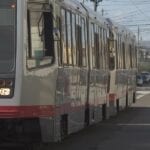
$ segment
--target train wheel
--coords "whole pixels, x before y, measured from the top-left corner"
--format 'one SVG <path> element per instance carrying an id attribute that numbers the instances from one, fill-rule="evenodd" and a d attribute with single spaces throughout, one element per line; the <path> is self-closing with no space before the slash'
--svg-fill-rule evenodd
<path id="1" fill-rule="evenodd" d="M 136 101 L 136 92 L 134 92 L 133 95 L 133 103 L 137 102 Z"/>
<path id="2" fill-rule="evenodd" d="M 64 115 L 62 115 L 61 118 L 61 124 L 60 122 L 61 128 L 61 139 L 65 139 L 63 138 L 67 137 L 68 133 L 68 115 L 66 114 Z"/>
<path id="3" fill-rule="evenodd" d="M 126 94 L 126 108 L 128 108 L 129 102 L 128 98 L 128 94 Z"/>
<path id="4" fill-rule="evenodd" d="M 102 120 L 106 120 L 107 119 L 106 115 L 107 117 L 107 106 L 108 105 L 104 104 L 102 106 Z"/>
<path id="5" fill-rule="evenodd" d="M 116 105 L 117 113 L 118 113 L 120 109 L 119 108 L 119 99 L 116 100 Z"/>
<path id="6" fill-rule="evenodd" d="M 89 126 L 90 122 L 90 112 L 89 108 L 86 108 L 85 111 L 85 127 Z"/>

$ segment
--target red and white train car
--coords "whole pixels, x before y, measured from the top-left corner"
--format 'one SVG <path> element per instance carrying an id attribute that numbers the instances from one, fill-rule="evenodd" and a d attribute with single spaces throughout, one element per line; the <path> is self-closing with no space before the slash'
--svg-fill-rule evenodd
<path id="1" fill-rule="evenodd" d="M 109 100 L 107 96 L 109 91 L 114 83 L 109 81 L 109 54 L 108 47 L 109 29 L 107 20 L 101 17 L 78 2 L 73 0 L 0 0 L 0 17 L 4 21 L 1 21 L 0 26 L 0 76 L 0 122 L 4 125 L 6 130 L 13 130 L 18 134 L 26 132 L 39 134 L 42 141 L 47 142 L 60 140 L 69 134 L 76 132 L 87 126 L 98 122 L 109 117 L 110 113 Z M 127 84 L 126 88 L 131 91 L 133 89 L 131 84 Z M 128 77 L 128 82 L 132 81 L 132 71 Z M 133 94 L 128 92 L 128 96 Z M 121 80 L 117 78 L 116 82 Z M 118 82 L 118 88 L 121 83 Z M 116 93 L 120 91 L 115 90 Z"/>
<path id="2" fill-rule="evenodd" d="M 130 105 L 134 102 L 135 102 L 136 84 L 137 61 L 136 38 L 135 35 L 129 30 L 124 27 L 125 26 L 120 26 L 114 23 L 109 19 L 107 19 L 109 27 L 109 37 L 108 41 L 109 49 L 109 59 L 110 79 L 109 91 L 108 95 L 110 103 L 109 104 L 110 111 L 110 115 L 114 115 L 115 114 L 120 110 L 124 109 Z"/>

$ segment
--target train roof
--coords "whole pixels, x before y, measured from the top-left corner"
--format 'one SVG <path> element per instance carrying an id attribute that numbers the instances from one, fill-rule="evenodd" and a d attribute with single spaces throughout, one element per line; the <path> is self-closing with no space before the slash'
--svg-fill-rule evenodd
<path id="1" fill-rule="evenodd" d="M 100 23 L 101 24 L 106 25 L 107 20 L 106 22 L 106 20 L 101 14 L 94 11 L 90 8 L 88 6 L 84 5 L 85 8 L 88 12 L 90 19 L 92 19 Z"/>
<path id="2" fill-rule="evenodd" d="M 95 12 L 88 7 L 89 6 L 84 5 L 78 1 L 76 0 L 57 0 L 57 4 L 58 3 L 66 8 L 73 10 L 71 11 L 76 10 L 80 12 L 80 13 L 86 15 L 87 17 L 88 15 L 90 19 L 95 21 L 96 22 L 97 22 L 103 25 L 106 23 L 106 19 L 99 14 L 100 13 Z"/>
<path id="3" fill-rule="evenodd" d="M 125 26 L 123 25 L 121 25 L 113 21 L 109 18 L 106 18 L 109 28 L 113 29 L 114 31 L 114 28 L 117 32 L 118 33 L 122 34 L 123 33 L 126 35 L 130 35 L 131 37 L 135 36 L 133 32 Z"/>
<path id="4" fill-rule="evenodd" d="M 87 11 L 85 9 L 81 4 L 79 1 L 75 0 L 56 0 L 56 2 L 60 4 L 62 6 L 63 6 L 68 9 L 73 10 L 71 11 L 75 10 L 85 15 L 87 15 Z"/>
<path id="5" fill-rule="evenodd" d="M 94 11 L 88 7 L 89 6 L 83 5 L 83 4 L 76 0 L 55 0 L 56 2 L 57 3 L 58 3 L 67 8 L 72 10 L 76 10 L 82 14 L 84 15 L 88 15 L 90 18 L 91 19 L 103 25 L 107 25 L 108 27 L 112 29 L 116 29 L 118 33 L 120 33 L 124 32 L 128 34 L 130 34 L 134 36 L 133 32 L 128 29 L 124 26 L 123 25 L 119 25 L 119 24 L 113 21 L 109 18 L 104 18 L 101 14 Z M 28 0 L 28 1 L 33 2 L 48 2 L 48 0 Z M 49 0 L 50 1 L 52 0 Z"/>

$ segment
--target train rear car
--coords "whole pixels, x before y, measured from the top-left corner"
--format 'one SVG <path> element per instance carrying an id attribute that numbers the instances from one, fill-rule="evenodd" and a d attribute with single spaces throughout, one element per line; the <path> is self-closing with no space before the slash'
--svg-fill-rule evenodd
<path id="1" fill-rule="evenodd" d="M 109 19 L 107 19 L 109 27 L 109 37 L 108 41 L 109 49 L 109 64 L 110 74 L 109 91 L 108 98 L 109 96 L 110 110 L 110 115 L 114 115 L 119 111 L 124 109 L 130 105 L 135 101 L 136 85 L 136 79 L 135 81 L 137 63 L 136 56 L 136 41 L 135 37 L 132 32 L 128 30 L 124 27 L 118 25 L 114 23 Z"/>

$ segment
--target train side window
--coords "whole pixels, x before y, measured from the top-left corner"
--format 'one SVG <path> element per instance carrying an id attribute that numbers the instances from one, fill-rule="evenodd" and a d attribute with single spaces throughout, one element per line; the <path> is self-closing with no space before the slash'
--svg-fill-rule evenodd
<path id="1" fill-rule="evenodd" d="M 133 66 L 132 57 L 132 47 L 130 43 L 129 47 L 129 51 L 130 63 L 130 68 L 134 67 Z"/>
<path id="2" fill-rule="evenodd" d="M 81 24 L 81 19 L 79 15 L 76 15 L 76 58 L 77 66 L 82 66 L 81 55 L 82 50 L 81 52 L 82 47 L 82 45 L 81 47 L 82 41 L 81 42 L 82 38 L 81 38 L 82 34 L 81 29 L 82 31 Z"/>
<path id="3" fill-rule="evenodd" d="M 108 63 L 108 49 L 107 36 L 107 30 L 105 30 L 105 65 L 107 70 L 109 68 Z"/>
<path id="4" fill-rule="evenodd" d="M 121 52 L 121 36 L 119 34 L 119 69 L 123 68 L 122 67 L 122 63 Z"/>
<path id="5" fill-rule="evenodd" d="M 109 68 L 110 70 L 114 70 L 115 68 L 115 55 L 114 57 L 115 49 L 115 44 L 114 35 L 110 29 L 109 33 L 109 37 L 110 37 L 108 40 L 109 54 Z"/>
<path id="6" fill-rule="evenodd" d="M 100 67 L 102 70 L 103 66 L 103 49 L 102 36 L 102 28 L 100 26 L 99 30 L 100 42 Z"/>
<path id="7" fill-rule="evenodd" d="M 117 42 L 117 50 L 118 54 L 117 52 L 118 60 L 118 70 L 120 67 L 120 56 L 119 58 L 120 54 L 120 46 L 119 35 L 118 33 Z"/>
<path id="8" fill-rule="evenodd" d="M 123 64 L 123 69 L 126 69 L 126 61 L 125 48 L 125 43 L 123 41 L 122 46 L 122 52 L 123 60 L 122 58 Z"/>
<path id="9" fill-rule="evenodd" d="M 62 52 L 63 56 L 62 56 L 63 58 L 63 65 L 73 65 L 73 60 L 72 45 L 72 29 L 71 16 L 71 12 L 70 12 L 66 10 L 62 9 L 61 12 L 61 21 L 62 19 L 61 24 L 62 22 L 61 26 L 62 40 L 62 48 L 63 54 Z"/>
<path id="10" fill-rule="evenodd" d="M 104 40 L 104 69 L 106 69 L 107 68 L 106 63 L 107 60 L 106 55 L 107 49 L 106 36 L 106 30 L 104 28 L 104 36 L 103 34 Z"/>
<path id="11" fill-rule="evenodd" d="M 82 23 L 82 66 L 84 66 L 84 68 L 87 64 L 87 60 L 86 57 L 87 59 L 86 50 L 86 31 L 85 20 L 83 17 L 81 21 Z"/>
<path id="12" fill-rule="evenodd" d="M 62 62 L 63 64 L 67 64 L 68 60 L 67 59 L 67 43 L 66 36 L 67 38 L 66 33 L 67 33 L 66 28 L 66 13 L 64 9 L 62 9 L 61 12 L 61 30 L 62 44 L 62 59 L 63 57 Z"/>
<path id="13" fill-rule="evenodd" d="M 76 65 L 77 65 L 77 61 L 76 50 L 76 19 L 75 14 L 72 14 L 72 46 L 73 60 L 73 64 Z"/>
<path id="14" fill-rule="evenodd" d="M 68 10 L 67 13 L 67 21 L 66 25 L 68 25 L 66 27 L 67 31 L 66 29 L 67 33 L 67 46 L 68 56 L 67 54 L 68 59 L 68 63 L 69 65 L 73 65 L 73 61 L 72 46 L 72 34 L 71 19 L 71 14 Z"/>
<path id="15" fill-rule="evenodd" d="M 135 45 L 134 47 L 134 68 L 138 67 L 137 66 L 137 49 Z"/>
<path id="16" fill-rule="evenodd" d="M 92 67 L 98 69 L 100 68 L 100 43 L 99 45 L 100 40 L 98 39 L 100 39 L 98 30 L 98 26 L 92 23 L 91 26 L 91 41 L 92 55 Z"/>
<path id="17" fill-rule="evenodd" d="M 134 48 L 134 45 L 132 45 L 132 62 L 133 62 L 133 69 L 135 65 L 135 48 Z M 133 44 L 133 43 L 132 43 Z"/>
<path id="18" fill-rule="evenodd" d="M 120 43 L 121 47 L 121 69 L 123 69 L 123 46 L 122 48 L 123 44 L 122 46 L 123 39 L 122 37 L 121 44 Z"/>
<path id="19" fill-rule="evenodd" d="M 123 42 L 124 44 L 124 40 L 121 44 L 122 50 L 121 48 L 122 61 L 121 60 L 122 64 L 122 69 L 124 69 L 124 60 L 125 62 L 124 57 L 124 47 L 122 46 L 124 46 Z"/>
<path id="20" fill-rule="evenodd" d="M 94 24 L 91 24 L 90 28 L 91 26 L 91 43 L 92 57 L 92 67 L 96 68 L 94 67 L 96 67 L 95 62 L 95 58 L 96 60 L 95 55 L 95 47 L 94 34 Z"/>
<path id="21" fill-rule="evenodd" d="M 119 63 L 120 60 L 119 55 L 120 48 L 119 45 L 119 33 L 117 36 L 117 56 L 116 54 L 117 58 L 118 62 L 117 60 L 117 67 L 118 65 L 117 69 L 119 69 L 120 68 Z"/>
<path id="22" fill-rule="evenodd" d="M 82 67 L 82 27 L 78 25 L 76 25 L 76 41 L 77 55 L 77 65 L 80 67 Z"/>
<path id="23" fill-rule="evenodd" d="M 132 68 L 136 67 L 135 66 L 135 48 L 133 42 L 132 45 L 133 43 L 132 48 Z"/>
<path id="24" fill-rule="evenodd" d="M 134 62 L 134 68 L 138 67 L 137 66 L 137 54 L 136 50 L 137 52 L 136 47 L 133 40 L 134 48 L 134 55 L 133 53 L 134 58 L 133 56 Z"/>
<path id="25" fill-rule="evenodd" d="M 76 57 L 77 65 L 80 67 L 85 67 L 87 65 L 86 52 L 86 32 L 85 23 L 85 19 L 78 15 L 76 15 Z"/>
<path id="26" fill-rule="evenodd" d="M 103 29 L 103 35 L 104 47 L 103 56 L 104 54 L 103 59 L 104 57 L 103 62 L 104 62 L 103 69 L 106 69 L 106 46 L 107 48 L 106 43 L 106 31 L 107 30 Z"/>
<path id="27" fill-rule="evenodd" d="M 110 38 L 108 42 L 109 48 L 109 68 L 110 70 L 114 70 L 115 68 L 115 63 L 114 50 L 114 40 L 110 40 Z"/>
<path id="28" fill-rule="evenodd" d="M 28 42 L 27 61 L 27 67 L 30 69 L 39 67 L 51 64 L 53 64 L 55 60 L 54 52 L 54 48 L 53 29 L 53 19 L 52 8 L 48 4 L 32 3 L 28 3 L 27 21 L 28 33 Z"/>
<path id="29" fill-rule="evenodd" d="M 95 49 L 95 53 L 94 51 L 95 57 L 95 66 L 98 70 L 100 67 L 100 62 L 99 64 L 100 56 L 99 43 L 99 36 L 98 31 L 98 27 L 99 26 L 95 25 L 95 30 L 94 37 L 95 45 L 94 43 L 95 47 L 94 45 Z"/>
<path id="30" fill-rule="evenodd" d="M 126 53 L 125 51 L 126 57 L 126 69 L 129 69 L 130 59 L 129 52 L 128 48 L 129 49 L 128 43 L 126 46 Z"/>
<path id="31" fill-rule="evenodd" d="M 102 61 L 102 64 L 101 69 L 104 69 L 104 64 L 105 66 L 104 61 L 104 30 L 105 29 L 101 28 L 101 39 L 102 43 L 101 41 L 102 45 L 101 53 L 102 59 L 101 57 Z"/>
<path id="32" fill-rule="evenodd" d="M 137 61 L 138 57 L 137 55 L 139 54 L 137 54 L 138 50 L 137 47 L 135 47 L 135 64 L 136 62 L 135 66 L 137 69 L 138 64 L 138 59 Z"/>
<path id="33" fill-rule="evenodd" d="M 60 32 L 59 37 L 60 35 L 60 39 L 58 47 L 58 52 L 57 50 L 58 54 L 58 62 L 59 66 L 62 65 L 62 42 L 60 34 L 61 36 L 61 18 L 62 17 L 58 16 L 56 18 L 56 25 Z M 57 36 L 57 32 L 56 35 L 54 36 Z"/>
<path id="34" fill-rule="evenodd" d="M 129 44 L 127 47 L 127 62 L 128 70 L 130 67 L 130 59 L 129 48 Z"/>
<path id="35" fill-rule="evenodd" d="M 119 67 L 118 64 L 118 36 L 117 34 L 117 39 L 115 45 L 116 43 L 116 69 L 120 68 Z"/>

